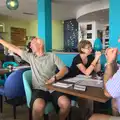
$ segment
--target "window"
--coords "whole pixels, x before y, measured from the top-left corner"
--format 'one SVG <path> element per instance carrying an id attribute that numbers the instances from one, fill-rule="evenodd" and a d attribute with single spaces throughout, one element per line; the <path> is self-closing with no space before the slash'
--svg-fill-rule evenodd
<path id="1" fill-rule="evenodd" d="M 87 39 L 92 39 L 92 33 L 87 33 Z"/>
<path id="2" fill-rule="evenodd" d="M 0 23 L 0 32 L 5 32 L 5 27 L 4 23 Z"/>
<path id="3" fill-rule="evenodd" d="M 92 30 L 92 24 L 88 24 L 87 26 L 87 30 Z"/>

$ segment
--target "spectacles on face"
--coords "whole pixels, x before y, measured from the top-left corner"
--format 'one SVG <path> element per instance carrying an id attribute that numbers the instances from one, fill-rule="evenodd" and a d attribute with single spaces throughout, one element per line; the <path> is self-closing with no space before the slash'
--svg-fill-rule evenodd
<path id="1" fill-rule="evenodd" d="M 90 46 L 88 47 L 83 48 L 86 49 L 91 50 L 93 48 Z"/>

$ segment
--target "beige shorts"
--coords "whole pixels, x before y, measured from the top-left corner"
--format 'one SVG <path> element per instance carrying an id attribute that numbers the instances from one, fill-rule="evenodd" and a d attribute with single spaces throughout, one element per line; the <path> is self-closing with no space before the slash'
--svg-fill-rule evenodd
<path id="1" fill-rule="evenodd" d="M 111 116 L 109 120 L 120 120 L 120 117 L 112 116 Z"/>

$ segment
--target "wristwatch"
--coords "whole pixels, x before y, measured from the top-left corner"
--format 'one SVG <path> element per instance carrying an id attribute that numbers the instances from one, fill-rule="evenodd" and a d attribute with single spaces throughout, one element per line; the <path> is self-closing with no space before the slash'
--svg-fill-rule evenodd
<path id="1" fill-rule="evenodd" d="M 56 82 L 57 81 L 56 74 L 54 77 L 54 82 Z"/>

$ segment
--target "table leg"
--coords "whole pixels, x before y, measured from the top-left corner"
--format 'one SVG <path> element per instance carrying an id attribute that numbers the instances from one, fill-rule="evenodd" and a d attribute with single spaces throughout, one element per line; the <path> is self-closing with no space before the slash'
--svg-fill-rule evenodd
<path id="1" fill-rule="evenodd" d="M 80 109 L 81 115 L 82 113 L 82 119 L 84 120 L 88 120 L 89 117 L 93 114 L 94 108 L 94 102 L 95 101 L 86 99 L 80 98 L 78 100 L 78 105 Z"/>
<path id="2" fill-rule="evenodd" d="M 88 100 L 88 108 L 90 112 L 90 114 L 93 114 L 94 110 L 94 101 L 92 100 Z"/>

